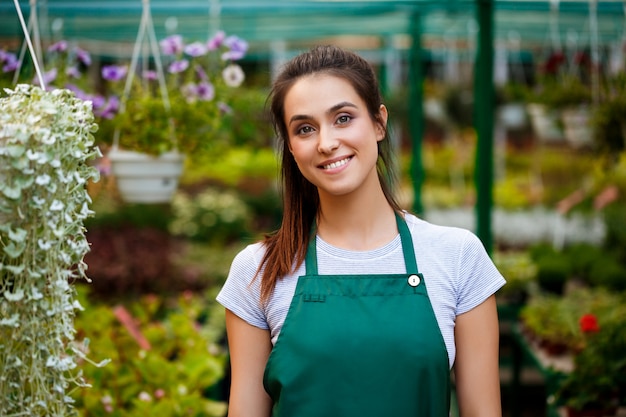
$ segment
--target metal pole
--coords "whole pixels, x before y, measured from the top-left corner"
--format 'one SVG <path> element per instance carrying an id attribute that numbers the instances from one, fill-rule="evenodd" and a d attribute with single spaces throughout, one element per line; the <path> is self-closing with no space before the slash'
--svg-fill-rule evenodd
<path id="1" fill-rule="evenodd" d="M 412 146 L 411 147 L 411 165 L 410 169 L 413 186 L 414 195 L 412 211 L 417 215 L 423 215 L 424 209 L 422 202 L 421 193 L 425 175 L 422 160 L 422 142 L 424 131 L 423 98 L 423 87 L 424 73 L 422 60 L 421 17 L 417 12 L 412 17 L 411 31 L 412 39 L 412 46 L 410 54 L 409 87 L 408 109 L 409 127 Z"/>
<path id="2" fill-rule="evenodd" d="M 489 254 L 492 248 L 492 235 L 491 214 L 493 202 L 492 192 L 493 180 L 493 150 L 494 98 L 493 75 L 494 50 L 493 39 L 493 0 L 477 0 L 477 20 L 479 24 L 478 39 L 478 46 L 474 77 L 474 90 L 475 98 L 474 123 L 478 139 L 477 143 L 475 177 L 477 195 L 476 204 L 476 232 Z"/>

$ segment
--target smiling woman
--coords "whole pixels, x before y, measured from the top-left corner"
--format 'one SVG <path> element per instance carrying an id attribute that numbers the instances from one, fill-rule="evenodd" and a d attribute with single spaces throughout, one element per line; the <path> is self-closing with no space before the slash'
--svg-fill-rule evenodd
<path id="1" fill-rule="evenodd" d="M 450 415 L 450 369 L 454 365 L 459 404 L 464 416 L 501 417 L 498 366 L 498 323 L 493 293 L 505 283 L 476 236 L 466 230 L 432 225 L 401 209 L 392 193 L 392 169 L 386 125 L 388 117 L 372 67 L 360 55 L 332 46 L 319 46 L 289 61 L 274 82 L 271 98 L 272 121 L 283 143 L 282 168 L 284 212 L 282 226 L 262 242 L 250 245 L 237 255 L 217 300 L 225 306 L 232 375 L 229 417 L 293 416 L 302 417 L 326 415 L 364 417 L 385 415 L 442 417 Z"/>

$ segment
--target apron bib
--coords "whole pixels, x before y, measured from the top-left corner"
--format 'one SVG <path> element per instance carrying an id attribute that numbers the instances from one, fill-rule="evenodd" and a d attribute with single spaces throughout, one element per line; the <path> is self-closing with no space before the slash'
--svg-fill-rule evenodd
<path id="1" fill-rule="evenodd" d="M 318 275 L 315 236 L 311 238 L 305 259 L 306 275 L 299 277 L 294 296 L 280 334 L 266 365 L 264 380 L 264 386 L 274 403 L 272 417 L 376 417 L 392 415 L 396 417 L 448 417 L 450 400 L 450 373 L 447 351 L 428 296 L 424 278 L 418 271 L 411 235 L 403 218 L 396 214 L 407 273 L 383 275 Z"/>

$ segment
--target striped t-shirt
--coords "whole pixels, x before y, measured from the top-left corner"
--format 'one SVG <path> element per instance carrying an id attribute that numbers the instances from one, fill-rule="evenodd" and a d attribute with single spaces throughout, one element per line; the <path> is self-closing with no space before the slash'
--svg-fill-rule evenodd
<path id="1" fill-rule="evenodd" d="M 428 293 L 436 318 L 447 348 L 451 368 L 455 358 L 454 325 L 456 316 L 464 313 L 479 305 L 504 285 L 505 281 L 492 262 L 479 239 L 472 232 L 460 228 L 434 225 L 407 213 L 405 217 L 412 236 L 419 271 L 424 275 Z M 264 253 L 264 245 L 259 242 L 246 247 L 234 259 L 227 279 L 217 298 L 218 302 L 248 323 L 256 327 L 270 331 L 271 341 L 275 343 L 279 335 L 294 293 L 298 277 L 305 274 L 305 266 L 279 280 L 269 302 L 262 306 L 260 300 L 260 277 L 253 280 Z M 318 273 L 322 275 L 367 274 L 402 274 L 406 271 L 399 233 L 391 242 L 374 250 L 364 251 L 352 251 L 334 247 L 317 236 Z"/>

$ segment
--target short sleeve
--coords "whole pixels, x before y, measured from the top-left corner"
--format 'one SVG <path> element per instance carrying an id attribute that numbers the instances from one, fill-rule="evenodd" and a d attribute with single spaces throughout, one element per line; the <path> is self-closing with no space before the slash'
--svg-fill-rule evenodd
<path id="1" fill-rule="evenodd" d="M 259 263 L 259 260 L 262 255 L 261 244 L 257 243 L 258 244 L 250 245 L 237 254 L 233 261 L 226 281 L 216 298 L 219 303 L 249 324 L 262 329 L 269 329 L 267 321 L 260 300 L 260 277 L 255 277 Z"/>
<path id="2" fill-rule="evenodd" d="M 459 315 L 469 311 L 479 305 L 501 288 L 506 282 L 492 261 L 479 238 L 474 234 L 467 231 L 465 240 L 460 253 L 458 269 L 457 298 L 456 302 L 457 308 L 456 314 Z"/>

